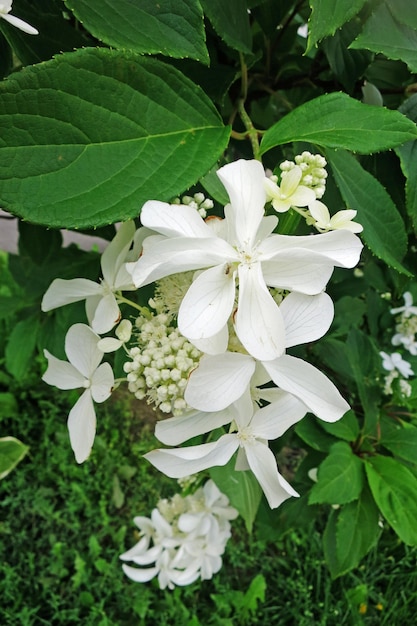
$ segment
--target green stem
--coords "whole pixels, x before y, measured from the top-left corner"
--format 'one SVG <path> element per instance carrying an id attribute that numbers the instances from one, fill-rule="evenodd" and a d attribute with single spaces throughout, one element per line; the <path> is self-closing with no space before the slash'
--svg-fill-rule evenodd
<path id="1" fill-rule="evenodd" d="M 139 311 L 142 315 L 148 319 L 152 318 L 151 317 L 151 313 L 147 307 L 143 307 L 132 301 L 124 297 L 121 293 L 116 293 L 118 294 L 115 294 L 117 302 L 120 303 L 122 302 L 131 306 Z"/>
<path id="2" fill-rule="evenodd" d="M 242 98 L 238 102 L 238 111 L 244 125 L 247 131 L 247 135 L 249 138 L 251 143 L 254 156 L 255 159 L 261 161 L 260 153 L 259 138 L 258 136 L 259 134 L 256 128 L 254 127 L 252 122 L 244 107 L 244 102 Z"/>

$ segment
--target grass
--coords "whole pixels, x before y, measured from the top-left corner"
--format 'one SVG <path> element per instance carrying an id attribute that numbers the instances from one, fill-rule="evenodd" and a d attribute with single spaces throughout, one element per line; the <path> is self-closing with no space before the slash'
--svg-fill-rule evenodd
<path id="1" fill-rule="evenodd" d="M 233 523 L 233 539 L 228 544 L 222 570 L 212 580 L 171 591 L 160 591 L 155 581 L 144 585 L 133 583 L 124 576 L 117 556 L 136 542 L 132 518 L 136 515 L 149 515 L 160 496 L 173 494 L 177 485 L 157 472 L 140 457 L 154 445 L 151 415 L 145 406 L 140 409 L 121 394 L 98 410 L 98 434 L 90 461 L 80 466 L 75 463 L 68 441 L 66 418 L 72 397 L 45 387 L 34 374 L 23 389 L 10 386 L 18 401 L 18 411 L 1 419 L 1 433 L 17 437 L 30 446 L 30 452 L 17 468 L 0 483 L 0 624 L 7 626 L 153 626 L 216 626 L 268 624 L 282 626 L 400 625 L 411 622 L 417 612 L 417 551 L 402 544 L 386 529 L 377 548 L 369 554 L 358 569 L 335 581 L 331 580 L 322 556 L 320 520 L 302 530 L 294 528 L 277 542 L 263 541 L 261 526 L 248 538 L 240 519 Z"/>

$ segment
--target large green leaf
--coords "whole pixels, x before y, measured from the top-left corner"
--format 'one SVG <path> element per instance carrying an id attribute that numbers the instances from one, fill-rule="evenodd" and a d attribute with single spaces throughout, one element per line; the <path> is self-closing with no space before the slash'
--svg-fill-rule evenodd
<path id="1" fill-rule="evenodd" d="M 261 153 L 263 154 L 275 146 L 295 141 L 306 141 L 320 146 L 332 148 L 343 148 L 365 154 L 376 152 L 397 146 L 409 140 L 417 138 L 417 130 L 415 125 L 397 111 L 363 104 L 345 94 L 336 92 L 318 97 L 298 107 L 279 121 L 266 132 L 261 143 Z"/>
<path id="2" fill-rule="evenodd" d="M 393 458 L 381 456 L 374 456 L 367 459 L 365 466 L 369 484 L 374 498 L 382 514 L 395 531 L 402 541 L 409 545 L 417 545 L 417 527 L 416 523 L 417 515 L 417 478 L 409 469 Z"/>
<path id="3" fill-rule="evenodd" d="M 337 421 L 332 423 L 321 421 L 320 426 L 327 432 L 333 436 L 348 442 L 354 442 L 359 434 L 359 424 L 354 412 L 350 409 L 342 418 Z"/>
<path id="4" fill-rule="evenodd" d="M 205 37 L 202 8 L 198 0 L 178 0 L 174 3 L 170 0 L 140 0 L 117 0 L 65 0 L 66 5 L 92 34 L 99 39 L 116 48 L 128 49 L 141 53 L 158 53 L 177 58 L 187 57 L 208 63 L 209 59 L 205 43 Z"/>
<path id="5" fill-rule="evenodd" d="M 311 49 L 318 41 L 329 35 L 334 34 L 337 29 L 348 21 L 359 12 L 367 0 L 337 0 L 337 3 L 333 0 L 308 0 L 312 11 L 309 20 L 309 35 L 307 51 Z"/>
<path id="6" fill-rule="evenodd" d="M 401 13 L 399 10 L 392 11 L 393 3 L 381 2 L 377 9 L 373 12 L 365 24 L 362 32 L 351 45 L 350 48 L 364 49 L 383 54 L 390 59 L 401 60 L 405 62 L 413 72 L 417 72 L 417 59 L 416 55 L 417 41 L 417 30 L 413 27 L 403 22 L 400 17 Z M 409 3 L 410 10 L 413 5 L 415 11 L 414 3 Z"/>
<path id="7" fill-rule="evenodd" d="M 318 471 L 318 481 L 313 487 L 310 493 L 309 504 L 343 504 L 348 503 L 358 498 L 362 490 L 363 484 L 363 469 L 361 460 L 353 453 L 352 449 L 348 443 L 341 441 L 333 445 L 328 456 L 320 465 Z"/>
<path id="8" fill-rule="evenodd" d="M 149 199 L 169 200 L 189 187 L 208 171 L 225 148 L 229 135 L 214 107 L 202 91 L 178 71 L 156 60 L 118 51 L 102 49 L 85 49 L 69 54 L 64 54 L 49 62 L 28 68 L 4 81 L 0 93 L 0 202 L 4 208 L 33 222 L 50 226 L 81 227 L 98 226 L 137 216 L 143 203 Z"/>
<path id="9" fill-rule="evenodd" d="M 376 542 L 380 531 L 378 526 L 379 518 L 379 512 L 367 487 L 362 493 L 359 499 L 347 504 L 337 511 L 333 510 L 329 517 L 323 537 L 323 542 L 325 558 L 333 578 L 343 575 L 358 565 L 360 561 Z"/>
<path id="10" fill-rule="evenodd" d="M 21 442 L 21 441 L 13 437 L 8 436 L 0 438 L 0 479 L 4 478 L 21 460 L 30 449 Z"/>
<path id="11" fill-rule="evenodd" d="M 326 151 L 326 155 L 343 198 L 348 207 L 357 211 L 356 221 L 362 224 L 364 229 L 361 235 L 368 246 L 375 255 L 400 272 L 408 273 L 400 262 L 406 251 L 407 239 L 404 223 L 391 198 L 379 181 L 363 168 L 355 157 L 344 151 Z"/>
<path id="12" fill-rule="evenodd" d="M 251 53 L 251 35 L 249 19 L 246 2 L 239 0 L 201 0 L 204 12 L 208 17 L 218 35 L 232 48 L 247 53 Z"/>

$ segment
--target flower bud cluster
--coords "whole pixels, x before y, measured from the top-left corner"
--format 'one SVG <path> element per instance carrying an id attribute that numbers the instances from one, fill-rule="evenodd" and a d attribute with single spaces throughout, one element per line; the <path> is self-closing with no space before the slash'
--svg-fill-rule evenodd
<path id="1" fill-rule="evenodd" d="M 186 195 L 181 198 L 176 198 L 173 200 L 173 204 L 183 204 L 191 207 L 197 210 L 197 211 L 203 219 L 207 216 L 207 210 L 213 209 L 214 205 L 213 201 L 210 199 L 205 197 L 203 193 L 199 192 L 191 196 Z"/>
<path id="2" fill-rule="evenodd" d="M 126 575 L 131 579 L 138 582 L 146 582 L 157 576 L 160 589 L 187 585 L 199 579 L 204 580 L 209 579 L 221 569 L 223 555 L 227 542 L 231 535 L 230 521 L 238 516 L 237 510 L 230 506 L 228 498 L 222 494 L 212 480 L 208 481 L 192 495 L 183 496 L 176 494 L 170 499 L 161 500 L 153 511 L 150 518 L 136 517 L 134 521 L 139 530 L 139 541 L 135 546 L 120 557 L 123 561 L 133 562 L 137 567 L 124 564 L 123 569 Z"/>
<path id="3" fill-rule="evenodd" d="M 127 376 L 129 390 L 139 399 L 147 397 L 149 402 L 153 404 L 165 413 L 171 413 L 176 416 L 181 415 L 188 407 L 184 399 L 184 393 L 190 372 L 198 365 L 202 353 L 196 348 L 179 333 L 178 329 L 170 325 L 170 315 L 160 313 L 148 319 L 143 316 L 139 316 L 136 321 L 136 326 L 139 330 L 137 345 L 129 349 L 128 354 L 131 360 L 124 363 L 124 370 Z"/>
<path id="4" fill-rule="evenodd" d="M 295 165 L 299 166 L 302 172 L 302 176 L 300 181 L 300 185 L 303 185 L 312 189 L 316 195 L 316 199 L 321 199 L 325 193 L 327 173 L 325 168 L 327 163 L 324 157 L 318 154 L 312 154 L 306 150 L 300 155 L 295 155 L 295 161 L 285 161 L 279 165 L 282 172 L 282 179 L 284 179 L 287 172 L 293 169 Z"/>

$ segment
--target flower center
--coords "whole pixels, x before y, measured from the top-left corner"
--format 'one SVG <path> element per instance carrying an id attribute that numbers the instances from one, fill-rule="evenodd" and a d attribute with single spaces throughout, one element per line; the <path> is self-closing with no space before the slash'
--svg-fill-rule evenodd
<path id="1" fill-rule="evenodd" d="M 239 441 L 240 446 L 242 447 L 246 444 L 250 444 L 254 442 L 255 441 L 255 437 L 251 428 L 250 427 L 246 427 L 238 431 L 237 435 L 236 435 Z"/>

